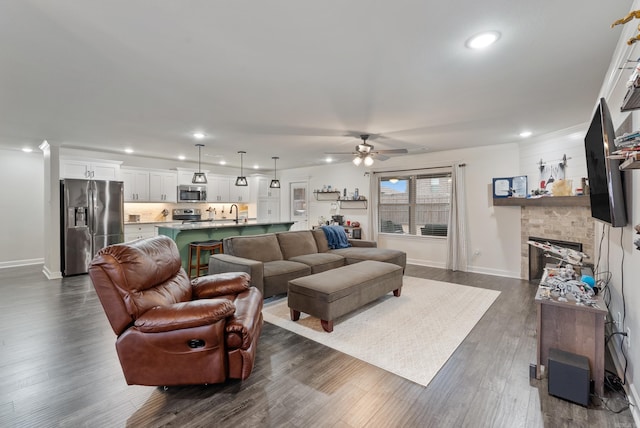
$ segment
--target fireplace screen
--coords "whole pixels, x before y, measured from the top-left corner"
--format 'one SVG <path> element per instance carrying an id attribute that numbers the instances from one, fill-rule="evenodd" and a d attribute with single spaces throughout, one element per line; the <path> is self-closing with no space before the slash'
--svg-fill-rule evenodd
<path id="1" fill-rule="evenodd" d="M 541 279 L 545 268 L 547 264 L 557 265 L 560 261 L 556 258 L 547 256 L 544 250 L 530 245 L 529 248 L 529 280 L 532 281 Z M 578 251 L 582 251 L 582 244 L 577 242 L 564 241 L 548 239 L 537 237 L 529 237 L 530 242 L 531 241 L 543 243 L 548 243 L 562 247 Z"/>

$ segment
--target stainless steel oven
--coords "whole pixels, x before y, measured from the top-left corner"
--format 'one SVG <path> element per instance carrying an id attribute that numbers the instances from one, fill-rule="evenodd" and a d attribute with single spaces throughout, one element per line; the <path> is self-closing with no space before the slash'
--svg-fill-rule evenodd
<path id="1" fill-rule="evenodd" d="M 206 202 L 207 198 L 207 186 L 189 185 L 179 185 L 177 189 L 177 196 L 178 202 Z"/>

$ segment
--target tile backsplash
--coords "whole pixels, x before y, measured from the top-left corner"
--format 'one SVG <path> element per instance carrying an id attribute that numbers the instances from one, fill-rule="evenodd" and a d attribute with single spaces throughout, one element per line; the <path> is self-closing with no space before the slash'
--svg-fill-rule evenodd
<path id="1" fill-rule="evenodd" d="M 216 219 L 235 218 L 235 213 L 231 214 L 229 212 L 231 205 L 230 203 L 218 203 L 214 204 L 202 203 L 185 204 L 171 203 L 124 203 L 124 219 L 125 223 L 129 223 L 129 216 L 139 216 L 139 222 L 143 223 L 154 222 L 172 221 L 172 210 L 176 208 L 199 208 L 202 212 L 202 219 L 208 219 L 212 217 Z M 255 206 L 252 204 L 237 204 L 239 211 L 239 219 L 255 217 Z M 209 207 L 216 212 L 208 212 Z M 164 215 L 163 210 L 166 210 L 166 216 Z"/>

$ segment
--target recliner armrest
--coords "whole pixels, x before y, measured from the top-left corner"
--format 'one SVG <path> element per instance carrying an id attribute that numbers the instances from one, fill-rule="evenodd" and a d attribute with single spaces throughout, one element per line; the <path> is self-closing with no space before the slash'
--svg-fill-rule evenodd
<path id="1" fill-rule="evenodd" d="M 158 306 L 149 310 L 136 320 L 134 324 L 140 332 L 151 333 L 156 333 L 196 327 L 215 323 L 228 317 L 234 314 L 236 308 L 232 302 L 226 299 L 204 299 L 199 300 L 177 303 L 167 306 Z"/>
<path id="2" fill-rule="evenodd" d="M 220 297 L 220 296 L 235 295 L 246 291 L 250 286 L 250 275 L 245 272 L 229 272 L 213 274 L 196 278 L 191 281 L 194 293 L 198 299 Z"/>
<path id="3" fill-rule="evenodd" d="M 263 299 L 262 294 L 257 288 L 253 287 L 243 293 L 239 294 L 235 300 L 236 311 L 232 316 L 227 319 L 225 327 L 226 337 L 226 342 L 228 349 L 248 349 L 251 345 L 254 339 L 254 335 L 259 334 L 263 322 L 262 317 Z"/>

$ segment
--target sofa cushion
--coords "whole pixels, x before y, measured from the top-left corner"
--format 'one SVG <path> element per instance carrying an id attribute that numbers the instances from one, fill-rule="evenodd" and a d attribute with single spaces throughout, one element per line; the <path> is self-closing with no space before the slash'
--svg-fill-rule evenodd
<path id="1" fill-rule="evenodd" d="M 303 230 L 299 231 L 291 231 L 276 233 L 277 237 L 284 260 L 289 260 L 297 256 L 317 253 L 318 251 L 315 239 L 310 230 Z"/>
<path id="2" fill-rule="evenodd" d="M 340 255 L 346 259 L 346 264 L 351 264 L 366 260 L 371 260 L 396 264 L 404 269 L 406 266 L 406 253 L 402 251 L 390 249 L 363 247 L 351 247 L 349 248 L 337 249 L 329 250 L 330 253 Z"/>
<path id="3" fill-rule="evenodd" d="M 308 265 L 298 262 L 283 260 L 278 260 L 264 263 L 264 296 L 271 296 L 273 295 L 287 292 L 288 281 L 294 279 L 311 274 L 311 269 Z"/>
<path id="4" fill-rule="evenodd" d="M 328 253 L 317 253 L 313 254 L 310 254 L 294 257 L 289 260 L 293 261 L 303 263 L 311 267 L 311 273 L 313 274 L 344 266 L 345 264 L 345 258 L 340 255 Z"/>
<path id="5" fill-rule="evenodd" d="M 236 256 L 264 262 L 268 262 L 278 260 L 283 260 L 283 257 L 278 240 L 275 234 L 264 234 L 262 235 L 240 236 L 235 236 L 224 239 L 224 253 Z"/>
<path id="6" fill-rule="evenodd" d="M 321 228 L 317 228 L 313 230 L 312 229 L 312 233 L 314 238 L 316 242 L 317 248 L 319 253 L 325 253 L 329 251 L 328 241 L 324 232 Z"/>

